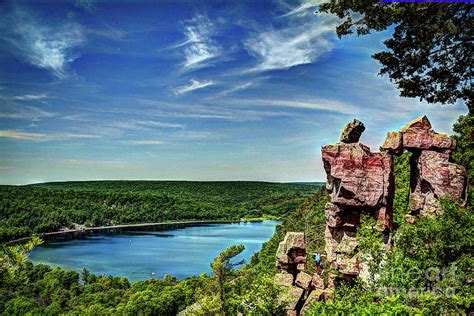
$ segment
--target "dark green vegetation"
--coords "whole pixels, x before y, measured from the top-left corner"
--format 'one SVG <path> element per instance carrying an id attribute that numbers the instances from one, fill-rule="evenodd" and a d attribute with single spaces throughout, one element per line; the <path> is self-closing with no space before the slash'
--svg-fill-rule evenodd
<path id="1" fill-rule="evenodd" d="M 341 0 L 324 3 L 319 7 L 320 11 L 333 13 L 341 19 L 337 32 L 339 37 L 356 32 L 359 35 L 366 35 L 373 31 L 382 31 L 393 28 L 393 35 L 384 42 L 387 49 L 372 56 L 382 64 L 381 75 L 387 74 L 391 80 L 395 83 L 404 97 L 416 97 L 425 100 L 430 103 L 454 103 L 459 100 L 463 100 L 470 110 L 474 110 L 472 86 L 472 56 L 474 52 L 474 47 L 472 39 L 474 4 L 457 2 L 447 3 L 399 3 L 395 2 L 383 3 L 377 0 Z"/>
<path id="2" fill-rule="evenodd" d="M 79 224 L 87 226 L 98 226 L 182 220 L 238 220 L 246 218 L 282 217 L 292 211 L 317 190 L 317 186 L 302 184 L 287 184 L 256 182 L 196 182 L 174 181 L 92 181 L 88 182 L 76 182 L 48 183 L 24 186 L 0 186 L 0 242 L 31 235 L 33 233 L 49 232 Z"/>
<path id="3" fill-rule="evenodd" d="M 286 302 L 280 299 L 282 290 L 273 283 L 275 272 L 275 255 L 278 245 L 287 231 L 305 231 L 307 235 L 309 252 L 322 251 L 324 247 L 324 206 L 328 199 L 325 189 L 320 189 L 286 216 L 274 235 L 248 265 L 236 270 L 230 259 L 242 250 L 240 246 L 231 247 L 216 258 L 211 265 L 213 272 L 211 276 L 205 275 L 179 280 L 169 276 L 161 280 L 152 279 L 131 284 L 126 279 L 93 275 L 86 271 L 81 274 L 41 265 L 33 266 L 25 257 L 31 246 L 18 246 L 6 248 L 0 258 L 2 269 L 0 273 L 0 310 L 5 314 L 24 314 L 28 312 L 35 314 L 148 314 L 173 315 L 184 310 L 196 315 L 222 314 L 231 315 L 238 313 L 265 315 L 283 315 Z M 395 244 L 390 254 L 385 254 L 374 223 L 368 218 L 359 230 L 359 241 L 361 250 L 376 257 L 375 263 L 386 262 L 382 265 L 370 264 L 371 277 L 367 283 L 359 280 L 349 285 L 340 284 L 334 295 L 334 300 L 329 302 L 315 302 L 310 308 L 310 314 L 333 313 L 427 313 L 436 311 L 467 312 L 474 299 L 472 288 L 473 251 L 472 246 L 474 221 L 471 206 L 464 208 L 453 202 L 445 201 L 443 215 L 435 219 L 418 220 L 414 225 L 405 224 L 402 219 L 406 211 L 409 174 L 408 153 L 395 160 L 397 194 L 395 200 L 395 218 L 399 227 L 392 234 Z M 313 261 L 309 260 L 309 271 L 314 270 Z"/>

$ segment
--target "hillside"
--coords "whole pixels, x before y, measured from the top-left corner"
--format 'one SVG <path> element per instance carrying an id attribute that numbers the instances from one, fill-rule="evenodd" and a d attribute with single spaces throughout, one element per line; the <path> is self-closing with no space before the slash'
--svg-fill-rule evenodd
<path id="1" fill-rule="evenodd" d="M 65 182 L 45 183 L 23 186 L 0 186 L 0 241 L 7 241 L 36 233 L 53 231 L 79 224 L 87 226 L 97 226 L 178 220 L 238 220 L 242 218 L 281 217 L 293 210 L 319 188 L 312 184 L 291 184 L 260 182 L 201 182 L 179 181 L 86 181 L 84 182 Z"/>

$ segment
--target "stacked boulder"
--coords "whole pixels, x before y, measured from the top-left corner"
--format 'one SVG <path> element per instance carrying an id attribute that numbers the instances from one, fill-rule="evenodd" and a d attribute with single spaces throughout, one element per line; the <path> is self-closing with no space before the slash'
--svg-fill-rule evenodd
<path id="1" fill-rule="evenodd" d="M 327 297 L 327 293 L 323 292 L 324 286 L 324 281 L 322 277 L 316 273 L 312 276 L 306 272 L 306 263 L 307 257 L 304 233 L 298 232 L 288 232 L 285 236 L 284 240 L 280 243 L 276 255 L 276 266 L 279 271 L 275 278 L 277 284 L 287 289 L 281 300 L 289 301 L 289 314 L 294 314 L 298 315 L 305 306 L 308 306 L 313 301 L 318 300 L 322 297 Z"/>
<path id="2" fill-rule="evenodd" d="M 433 131 L 431 124 L 426 116 L 420 116 L 409 123 L 398 132 L 389 132 L 385 141 L 380 149 L 395 155 L 400 155 L 404 149 L 412 152 L 410 164 L 411 168 L 409 207 L 411 215 L 406 218 L 410 221 L 413 220 L 413 216 L 431 217 L 440 214 L 441 208 L 438 198 L 445 197 L 458 200 L 466 197 L 466 173 L 465 168 L 449 161 L 452 151 L 456 148 L 456 143 L 454 139 L 448 135 L 444 134 L 440 134 Z"/>
<path id="3" fill-rule="evenodd" d="M 356 253 L 357 247 L 356 230 L 360 223 L 360 217 L 363 212 L 375 217 L 378 221 L 380 230 L 386 237 L 383 241 L 388 242 L 388 235 L 392 227 L 392 213 L 394 190 L 393 160 L 391 154 L 384 152 L 372 153 L 366 145 L 358 143 L 360 136 L 365 129 L 363 123 L 357 120 L 353 120 L 343 129 L 339 144 L 322 146 L 322 157 L 327 175 L 326 189 L 330 192 L 330 201 L 325 208 L 326 223 L 325 238 L 326 245 L 325 250 L 330 266 L 340 272 L 345 279 L 350 279 L 358 275 L 363 268 L 363 263 Z"/>

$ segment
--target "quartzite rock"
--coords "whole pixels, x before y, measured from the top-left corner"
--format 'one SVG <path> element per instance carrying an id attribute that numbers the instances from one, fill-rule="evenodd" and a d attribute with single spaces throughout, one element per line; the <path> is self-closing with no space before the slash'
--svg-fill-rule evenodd
<path id="1" fill-rule="evenodd" d="M 365 129 L 365 127 L 363 123 L 356 119 L 354 119 L 346 125 L 343 130 L 340 138 L 340 142 L 347 143 L 357 143 L 359 140 L 361 135 Z"/>
<path id="2" fill-rule="evenodd" d="M 322 291 L 325 287 L 324 286 L 324 280 L 322 276 L 317 273 L 314 273 L 312 277 L 312 288 L 317 289 L 321 289 Z"/>
<path id="3" fill-rule="evenodd" d="M 298 273 L 296 277 L 295 284 L 296 286 L 301 288 L 305 290 L 310 290 L 311 288 L 312 279 L 311 275 L 307 274 L 308 273 L 302 271 Z"/>
<path id="4" fill-rule="evenodd" d="M 418 157 L 414 157 L 415 177 L 412 181 L 412 186 L 410 191 L 409 208 L 414 213 L 426 217 L 439 214 L 441 207 L 438 201 L 439 197 L 445 197 L 458 200 L 464 197 L 466 185 L 466 171 L 463 167 L 449 161 L 449 154 L 445 153 L 428 150 L 423 150 Z"/>
<path id="5" fill-rule="evenodd" d="M 400 132 L 389 132 L 387 133 L 387 137 L 385 140 L 383 144 L 380 148 L 380 150 L 384 151 L 388 151 L 390 154 L 394 155 L 398 155 L 402 154 L 403 150 L 403 140 L 402 135 L 404 135 Z"/>
<path id="6" fill-rule="evenodd" d="M 410 150 L 418 150 L 422 149 L 425 150 L 429 149 L 451 151 L 456 147 L 455 140 L 448 135 L 444 134 L 439 134 L 433 131 L 431 124 L 426 116 L 424 115 L 416 118 L 402 128 L 401 130 L 403 142 L 403 148 Z"/>
<path id="7" fill-rule="evenodd" d="M 322 146 L 322 157 L 327 177 L 326 187 L 330 193 L 330 202 L 325 205 L 325 214 L 327 226 L 325 232 L 325 248 L 327 259 L 331 267 L 342 273 L 344 279 L 350 280 L 359 274 L 364 264 L 356 253 L 358 245 L 356 237 L 356 229 L 360 224 L 360 217 L 362 212 L 367 212 L 377 219 L 381 230 L 386 236 L 392 227 L 392 210 L 395 185 L 394 186 L 393 159 L 390 153 L 397 153 L 401 151 L 402 141 L 402 133 L 392 133 L 384 146 L 388 152 L 382 152 L 372 153 L 368 147 L 357 142 L 364 129 L 363 124 L 358 121 L 352 121 L 345 128 L 342 134 L 340 144 Z M 424 127 L 419 123 L 414 123 L 414 126 Z M 384 237 L 384 241 L 389 239 Z"/>
<path id="8" fill-rule="evenodd" d="M 348 206 L 371 207 L 377 207 L 389 205 L 393 199 L 394 189 L 393 162 L 392 156 L 387 153 L 372 153 L 368 147 L 362 144 L 337 144 L 335 145 L 327 145 L 322 147 L 322 157 L 327 176 L 327 187 L 330 192 L 331 202 L 340 205 Z"/>
<path id="9" fill-rule="evenodd" d="M 277 262 L 276 263 L 276 267 L 293 275 L 294 280 L 298 272 L 304 270 L 306 261 L 306 247 L 304 237 L 304 233 L 296 232 L 287 232 L 283 241 L 279 245 L 276 255 Z"/>

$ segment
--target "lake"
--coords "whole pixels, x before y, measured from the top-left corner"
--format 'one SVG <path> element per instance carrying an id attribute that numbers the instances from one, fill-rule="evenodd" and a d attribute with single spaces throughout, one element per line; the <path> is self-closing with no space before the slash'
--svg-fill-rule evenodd
<path id="1" fill-rule="evenodd" d="M 203 224 L 176 229 L 151 231 L 147 230 L 122 231 L 112 234 L 100 234 L 86 235 L 76 239 L 68 240 L 48 240 L 42 245 L 33 250 L 29 258 L 36 264 L 42 263 L 80 272 L 85 267 L 93 273 L 127 277 L 131 282 L 153 278 L 162 278 L 166 273 L 181 279 L 194 275 L 211 272 L 210 264 L 216 256 L 231 245 L 240 244 L 245 245 L 245 250 L 237 259 L 245 259 L 247 263 L 252 255 L 259 251 L 264 243 L 271 238 L 279 221 L 267 220 L 268 221 L 218 224 Z"/>

